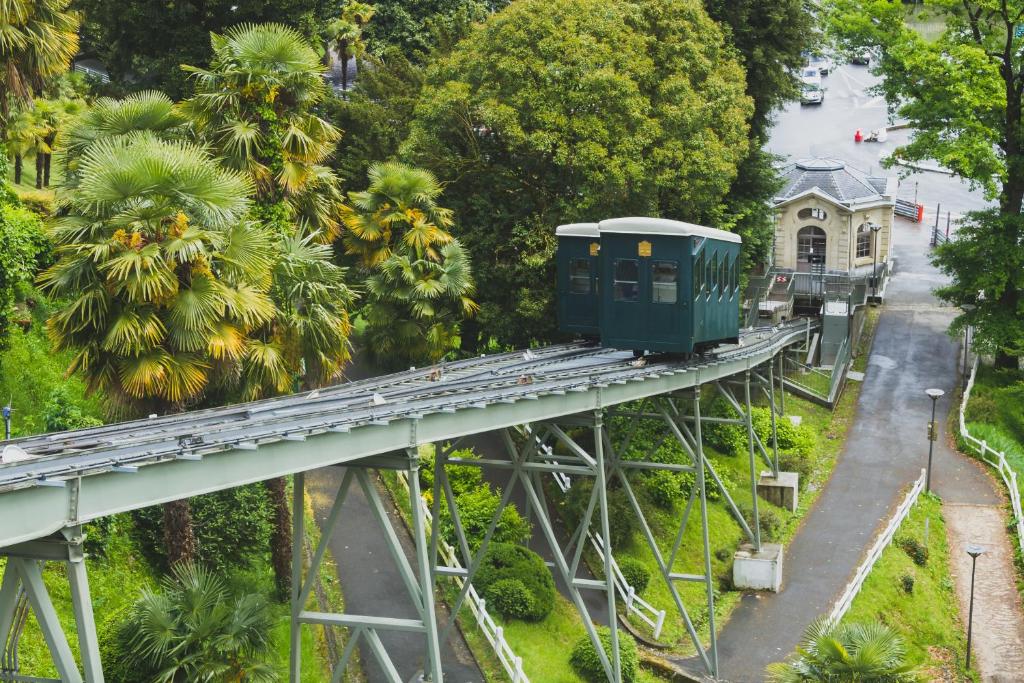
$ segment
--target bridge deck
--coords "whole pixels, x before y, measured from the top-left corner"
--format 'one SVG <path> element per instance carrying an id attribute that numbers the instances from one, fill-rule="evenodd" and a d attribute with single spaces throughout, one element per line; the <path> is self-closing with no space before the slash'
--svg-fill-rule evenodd
<path id="1" fill-rule="evenodd" d="M 767 361 L 785 347 L 805 337 L 809 322 L 796 322 L 777 328 L 747 330 L 739 345 L 719 347 L 713 355 L 686 361 L 677 358 L 653 357 L 638 365 L 629 352 L 572 344 L 476 358 L 251 403 L 7 441 L 23 451 L 25 460 L 0 464 L 0 547 L 44 536 L 69 525 L 116 513 L 332 464 L 348 463 L 402 448 L 580 412 L 678 390 L 733 375 Z"/>

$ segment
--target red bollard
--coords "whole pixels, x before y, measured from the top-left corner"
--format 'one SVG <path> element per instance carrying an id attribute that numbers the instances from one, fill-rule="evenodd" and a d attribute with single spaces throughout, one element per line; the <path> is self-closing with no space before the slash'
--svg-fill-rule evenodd
<path id="1" fill-rule="evenodd" d="M 924 213 L 924 206 L 919 204 L 917 206 L 917 215 L 916 222 L 922 222 Z"/>
<path id="2" fill-rule="evenodd" d="M 854 142 L 859 143 L 863 141 L 863 135 L 861 129 L 857 128 L 855 132 L 854 138 Z"/>

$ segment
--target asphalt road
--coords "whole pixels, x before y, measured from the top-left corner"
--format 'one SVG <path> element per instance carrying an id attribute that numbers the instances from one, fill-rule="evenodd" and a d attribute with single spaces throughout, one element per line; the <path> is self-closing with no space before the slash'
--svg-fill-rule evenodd
<path id="1" fill-rule="evenodd" d="M 951 394 L 958 376 L 961 346 L 945 332 L 956 310 L 940 306 L 930 291 L 944 280 L 928 260 L 929 226 L 898 220 L 894 233 L 897 271 L 888 288 L 850 434 L 831 479 L 787 551 L 783 591 L 777 594 L 746 595 L 718 639 L 722 680 L 749 682 L 764 680 L 764 667 L 791 654 L 806 626 L 831 607 L 907 485 L 917 477 L 927 461 L 928 444 L 925 434 L 932 406 L 924 390 L 934 386 L 947 392 L 938 402 L 939 421 L 944 433 Z M 849 66 L 830 76 L 826 102 L 820 109 L 795 105 L 780 113 L 771 149 L 798 158 L 809 155 L 833 156 L 863 163 L 866 171 L 880 146 L 852 142 L 853 129 L 884 126 L 886 114 L 883 104 L 862 91 L 871 81 L 864 67 Z M 980 465 L 952 451 L 945 432 L 935 444 L 932 486 L 947 502 L 997 505 L 999 497 Z M 902 196 L 916 188 L 921 202 L 931 206 L 940 201 L 957 213 L 984 205 L 983 199 L 954 178 L 936 173 L 917 173 L 901 182 Z"/>

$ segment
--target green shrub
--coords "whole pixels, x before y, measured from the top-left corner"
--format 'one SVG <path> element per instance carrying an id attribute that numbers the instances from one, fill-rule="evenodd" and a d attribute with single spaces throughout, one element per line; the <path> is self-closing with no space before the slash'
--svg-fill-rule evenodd
<path id="1" fill-rule="evenodd" d="M 903 591 L 908 594 L 912 594 L 914 589 L 915 581 L 915 577 L 911 574 L 905 574 L 900 577 L 900 584 Z"/>
<path id="2" fill-rule="evenodd" d="M 604 683 L 607 679 L 606 673 L 596 650 L 588 635 L 584 635 L 574 646 L 570 658 L 570 664 L 579 676 L 589 683 Z M 623 683 L 633 683 L 637 680 L 638 664 L 638 655 L 635 642 L 629 634 L 619 629 L 618 635 L 622 678 Z M 606 654 L 610 661 L 611 655 L 610 631 L 603 627 L 598 630 L 599 639 Z"/>
<path id="3" fill-rule="evenodd" d="M 471 548 L 479 547 L 494 514 L 500 502 L 501 495 L 484 484 L 476 488 L 456 496 L 456 503 L 464 533 Z M 494 533 L 492 540 L 504 543 L 522 543 L 531 536 L 532 527 L 519 513 L 513 504 L 509 504 L 503 509 Z M 447 505 L 441 504 L 440 529 L 445 540 L 452 545 L 456 545 L 455 527 Z"/>
<path id="4" fill-rule="evenodd" d="M 926 566 L 928 558 L 928 548 L 914 537 L 902 537 L 896 540 L 896 544 L 907 554 L 914 563 L 920 566 Z"/>
<path id="5" fill-rule="evenodd" d="M 189 500 L 198 547 L 198 559 L 205 565 L 219 572 L 229 572 L 232 568 L 246 565 L 250 554 L 268 552 L 272 521 L 272 510 L 264 484 L 256 483 L 195 497 Z M 133 521 L 132 535 L 144 557 L 156 571 L 164 573 L 168 570 L 163 531 L 163 514 L 161 506 L 153 506 L 132 512 Z"/>
<path id="6" fill-rule="evenodd" d="M 988 394 L 984 394 L 977 392 L 971 396 L 965 411 L 965 421 L 970 422 L 985 422 L 990 423 L 997 419 L 999 414 L 999 408 L 994 397 Z"/>
<path id="7" fill-rule="evenodd" d="M 445 470 L 453 492 L 456 498 L 464 493 L 480 488 L 483 483 L 482 472 L 479 467 L 470 466 L 448 465 Z M 420 456 L 420 482 L 423 493 L 432 495 L 434 483 L 434 456 L 433 451 Z M 448 454 L 450 458 L 473 459 L 479 458 L 471 449 L 461 449 Z"/>
<path id="8" fill-rule="evenodd" d="M 759 516 L 761 539 L 763 541 L 773 541 L 777 539 L 783 525 L 784 521 L 777 508 L 765 501 L 759 501 L 758 510 Z M 750 528 L 753 529 L 754 522 L 752 505 L 740 504 L 740 511 Z"/>
<path id="9" fill-rule="evenodd" d="M 799 484 L 802 489 L 809 481 L 814 472 L 814 465 L 810 457 L 791 450 L 780 450 L 779 455 L 779 467 L 781 471 L 791 472 L 795 472 L 799 474 Z"/>
<path id="10" fill-rule="evenodd" d="M 92 416 L 84 414 L 81 406 L 73 401 L 65 387 L 59 386 L 52 390 L 43 408 L 41 417 L 46 432 L 50 432 L 71 430 L 97 426 L 103 424 L 102 420 Z"/>
<path id="11" fill-rule="evenodd" d="M 627 547 L 631 544 L 637 525 L 635 514 L 624 491 L 620 488 L 607 491 L 610 536 L 613 549 Z M 587 508 L 593 487 L 593 480 L 585 477 L 577 477 L 573 481 L 570 489 L 560 503 L 564 517 L 569 527 L 574 531 L 579 525 Z M 595 503 L 595 510 L 592 516 L 590 530 L 595 533 L 600 533 L 600 517 Z"/>
<path id="12" fill-rule="evenodd" d="M 657 507 L 667 510 L 671 510 L 679 498 L 685 498 L 694 479 L 694 475 L 687 473 L 681 473 L 664 470 L 654 470 L 644 474 L 640 480 L 642 489 L 646 497 Z"/>
<path id="13" fill-rule="evenodd" d="M 555 586 L 550 572 L 541 557 L 524 546 L 501 542 L 490 544 L 473 582 L 482 595 L 505 617 L 521 619 L 527 621 L 540 621 L 550 613 L 555 601 Z M 522 600 L 517 582 L 530 598 Z"/>
<path id="14" fill-rule="evenodd" d="M 644 564 L 634 558 L 626 557 L 617 561 L 619 569 L 627 583 L 632 586 L 637 594 L 642 594 L 648 585 L 650 580 L 650 572 Z"/>
<path id="15" fill-rule="evenodd" d="M 507 619 L 531 620 L 532 616 L 537 612 L 535 599 L 521 579 L 515 578 L 498 579 L 481 591 L 489 610 L 493 610 Z"/>
<path id="16" fill-rule="evenodd" d="M 705 442 L 724 455 L 731 456 L 743 455 L 748 452 L 748 435 L 745 427 L 740 425 L 716 423 L 704 423 L 702 427 L 702 436 Z M 711 404 L 707 412 L 707 416 L 734 419 L 740 417 L 727 401 L 719 396 Z"/>

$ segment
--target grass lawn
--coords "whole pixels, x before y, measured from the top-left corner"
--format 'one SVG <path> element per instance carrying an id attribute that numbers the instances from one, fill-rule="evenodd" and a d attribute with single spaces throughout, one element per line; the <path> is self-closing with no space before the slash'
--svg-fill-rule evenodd
<path id="1" fill-rule="evenodd" d="M 896 539 L 908 537 L 924 542 L 925 519 L 929 525 L 927 562 L 925 566 L 917 566 L 904 550 L 894 543 L 887 548 L 873 568 L 843 621 L 848 622 L 882 621 L 902 635 L 908 651 L 907 660 L 922 668 L 922 680 L 962 680 L 969 680 L 963 668 L 962 656 L 965 651 L 965 629 L 959 618 L 953 582 L 949 570 L 949 555 L 940 499 L 924 493 L 896 534 Z M 913 577 L 913 589 L 909 594 L 900 583 L 905 575 Z"/>
<path id="2" fill-rule="evenodd" d="M 982 365 L 978 371 L 965 414 L 968 430 L 975 438 L 986 441 L 989 446 L 1004 453 L 1008 462 L 1018 475 L 1018 486 L 1024 495 L 1024 373 L 1010 370 L 1002 370 Z M 971 447 L 964 451 L 975 454 Z"/>

